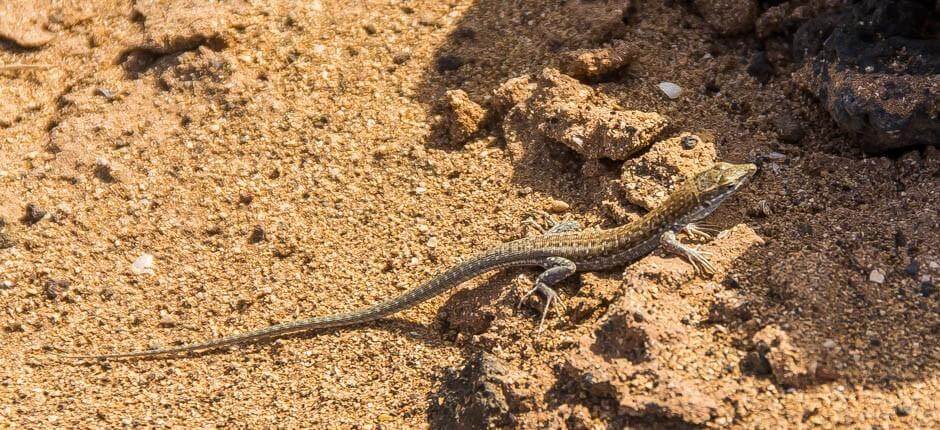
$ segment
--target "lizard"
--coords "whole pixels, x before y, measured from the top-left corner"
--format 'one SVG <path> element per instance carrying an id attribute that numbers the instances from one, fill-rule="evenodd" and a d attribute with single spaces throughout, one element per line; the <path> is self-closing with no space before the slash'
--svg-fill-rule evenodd
<path id="1" fill-rule="evenodd" d="M 676 237 L 677 232 L 686 232 L 694 236 L 708 235 L 697 228 L 695 223 L 708 216 L 754 174 L 758 168 L 753 164 L 735 164 L 719 162 L 684 181 L 662 204 L 635 221 L 613 228 L 601 230 L 583 230 L 573 221 L 558 223 L 544 234 L 502 243 L 455 265 L 420 285 L 393 298 L 354 311 L 278 324 L 245 333 L 202 342 L 158 349 L 96 355 L 63 355 L 73 359 L 113 359 L 160 356 L 212 349 L 269 339 L 310 330 L 354 325 L 372 321 L 411 308 L 471 279 L 491 271 L 512 267 L 540 267 L 545 270 L 536 278 L 533 288 L 523 295 L 523 299 L 537 291 L 546 296 L 539 326 L 540 330 L 552 303 L 564 308 L 553 286 L 576 272 L 597 271 L 632 263 L 661 246 L 668 251 L 682 255 L 699 271 L 712 272 L 713 268 L 703 252 L 682 243 Z"/>

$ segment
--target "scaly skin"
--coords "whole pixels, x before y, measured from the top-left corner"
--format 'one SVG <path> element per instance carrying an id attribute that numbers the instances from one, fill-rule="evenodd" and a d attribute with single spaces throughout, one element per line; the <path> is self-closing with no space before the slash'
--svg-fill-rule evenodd
<path id="1" fill-rule="evenodd" d="M 521 239 L 499 245 L 456 265 L 421 285 L 398 296 L 356 311 L 296 321 L 267 327 L 259 330 L 195 344 L 152 350 L 100 355 L 71 355 L 65 357 L 81 359 L 108 359 L 155 356 L 210 349 L 262 340 L 302 331 L 359 324 L 375 320 L 410 308 L 484 273 L 502 268 L 524 266 L 540 266 L 546 269 L 538 278 L 532 291 L 541 291 L 547 298 L 542 317 L 543 322 L 552 300 L 557 301 L 557 295 L 550 287 L 577 271 L 594 271 L 630 263 L 649 253 L 663 241 L 671 251 L 682 253 L 698 267 L 711 267 L 701 254 L 675 241 L 674 233 L 711 214 L 719 204 L 741 186 L 757 169 L 753 164 L 733 164 L 720 162 L 689 179 L 660 206 L 634 222 L 608 230 L 593 231 L 562 231 L 556 229 L 542 236 Z M 567 230 L 571 230 L 571 225 L 560 225 Z"/>

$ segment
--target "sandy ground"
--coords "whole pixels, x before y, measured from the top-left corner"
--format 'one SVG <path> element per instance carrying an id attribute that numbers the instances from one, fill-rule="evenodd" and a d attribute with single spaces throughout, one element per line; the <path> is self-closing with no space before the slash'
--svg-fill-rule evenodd
<path id="1" fill-rule="evenodd" d="M 889 157 L 866 157 L 785 74 L 763 85 L 745 72 L 753 45 L 745 38 L 720 38 L 682 2 L 645 2 L 626 18 L 598 15 L 597 4 L 527 1 L 232 1 L 206 3 L 186 0 L 128 1 L 12 1 L 0 23 L 0 63 L 41 65 L 38 69 L 0 70 L 0 400 L 0 427 L 265 427 L 410 428 L 430 425 L 445 374 L 482 350 L 532 377 L 533 401 L 512 420 L 519 427 L 673 426 L 927 428 L 940 426 L 940 296 L 935 286 L 940 280 L 940 156 L 935 149 L 900 152 Z M 181 358 L 114 362 L 73 362 L 49 358 L 53 352 L 111 352 L 196 341 L 298 318 L 344 311 L 400 293 L 475 251 L 534 232 L 521 222 L 540 209 L 556 209 L 588 226 L 609 227 L 644 212 L 622 197 L 619 162 L 589 162 L 559 143 L 542 142 L 531 157 L 513 158 L 498 118 L 464 145 L 445 138 L 438 107 L 446 90 L 463 89 L 474 102 L 487 105 L 493 90 L 508 79 L 558 65 L 561 51 L 598 47 L 614 37 L 626 39 L 637 52 L 628 71 L 591 86 L 626 109 L 657 113 L 669 119 L 663 138 L 690 131 L 709 137 L 722 161 L 763 161 L 761 174 L 711 218 L 711 223 L 734 232 L 721 246 L 709 245 L 720 264 L 719 274 L 703 280 L 682 260 L 656 253 L 628 270 L 582 276 L 559 289 L 567 300 L 592 312 L 554 319 L 537 335 L 538 300 L 512 308 L 525 283 L 514 271 L 489 276 L 392 318 L 357 328 L 331 330 Z M 644 368 L 665 386 L 680 377 L 708 398 L 706 411 L 669 403 L 672 388 L 649 395 L 650 410 L 629 408 L 630 390 L 599 394 L 573 382 L 595 358 L 587 342 L 610 334 L 595 329 L 630 304 L 660 311 L 643 333 L 681 332 L 675 347 L 649 347 L 655 366 Z M 785 143 L 778 124 L 784 116 L 803 125 L 800 143 Z M 656 87 L 661 80 L 678 83 L 686 92 L 672 101 Z M 131 264 L 143 254 L 153 255 L 152 273 L 136 273 Z"/>

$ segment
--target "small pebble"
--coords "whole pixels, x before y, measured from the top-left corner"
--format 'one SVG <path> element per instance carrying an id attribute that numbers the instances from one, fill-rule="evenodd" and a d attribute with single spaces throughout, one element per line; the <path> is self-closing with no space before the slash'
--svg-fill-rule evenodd
<path id="1" fill-rule="evenodd" d="M 925 297 L 929 297 L 937 292 L 937 288 L 932 282 L 926 281 L 921 283 L 919 290 L 921 295 Z"/>
<path id="2" fill-rule="evenodd" d="M 44 218 L 46 214 L 46 212 L 33 203 L 27 205 L 25 214 L 21 219 L 25 224 L 30 225 L 36 224 Z"/>
<path id="3" fill-rule="evenodd" d="M 266 239 L 266 233 L 262 225 L 256 225 L 253 229 L 249 237 L 249 243 L 256 244 L 261 242 Z"/>
<path id="4" fill-rule="evenodd" d="M 766 83 L 770 81 L 774 74 L 774 69 L 769 61 L 765 52 L 759 51 L 754 54 L 751 58 L 748 66 L 746 70 L 749 75 L 755 77 L 758 82 L 762 83 Z"/>
<path id="5" fill-rule="evenodd" d="M 759 217 L 768 217 L 774 214 L 770 205 L 767 201 L 762 199 L 758 201 L 752 211 L 752 215 Z"/>
<path id="6" fill-rule="evenodd" d="M 427 192 L 427 188 L 422 186 L 417 186 L 414 191 L 416 195 L 421 195 Z"/>
<path id="7" fill-rule="evenodd" d="M 569 204 L 563 201 L 559 200 L 553 200 L 549 201 L 546 209 L 552 213 L 561 213 L 565 212 L 569 210 L 570 206 Z"/>
<path id="8" fill-rule="evenodd" d="M 14 285 L 15 284 L 11 281 L 7 280 L 0 282 L 0 288 L 5 289 L 9 289 L 13 287 Z"/>
<path id="9" fill-rule="evenodd" d="M 378 33 L 378 31 L 374 24 L 370 23 L 366 23 L 362 27 L 366 32 L 366 33 L 370 35 L 374 35 Z"/>
<path id="10" fill-rule="evenodd" d="M 94 175 L 104 182 L 114 182 L 113 169 L 111 164 L 109 160 L 105 158 L 99 157 L 95 159 Z"/>
<path id="11" fill-rule="evenodd" d="M 872 282 L 880 284 L 884 282 L 885 280 L 885 274 L 883 270 L 879 269 L 875 269 L 873 270 L 872 270 L 869 276 L 869 280 Z"/>
<path id="12" fill-rule="evenodd" d="M 797 143 L 802 140 L 805 135 L 805 130 L 801 122 L 796 117 L 788 115 L 779 116 L 775 121 L 775 125 L 777 129 L 779 138 L 783 141 L 789 143 Z"/>
<path id="13" fill-rule="evenodd" d="M 687 150 L 694 149 L 697 145 L 699 141 L 698 136 L 692 135 L 687 135 L 682 138 L 681 143 L 683 148 Z"/>
<path id="14" fill-rule="evenodd" d="M 143 253 L 132 263 L 131 268 L 132 273 L 137 274 L 146 274 L 153 275 L 154 273 L 153 267 L 154 261 L 154 256 L 148 253 Z"/>
<path id="15" fill-rule="evenodd" d="M 670 82 L 660 82 L 658 85 L 659 89 L 670 99 L 676 99 L 682 94 L 683 90 L 680 86 L 674 83 Z"/>
<path id="16" fill-rule="evenodd" d="M 405 50 L 395 54 L 392 59 L 395 64 L 400 65 L 406 63 L 412 56 L 411 50 Z"/>
<path id="17" fill-rule="evenodd" d="M 172 315 L 171 315 L 165 311 L 161 311 L 161 318 L 159 324 L 162 327 L 172 327 L 176 325 L 176 322 Z"/>
<path id="18" fill-rule="evenodd" d="M 834 341 L 830 339 L 828 339 L 823 343 L 823 347 L 827 349 L 834 349 L 837 347 L 837 343 Z"/>
<path id="19" fill-rule="evenodd" d="M 71 284 L 68 280 L 48 280 L 45 285 L 43 291 L 44 296 L 48 299 L 54 301 L 65 295 Z"/>
<path id="20" fill-rule="evenodd" d="M 919 263 L 915 260 L 914 260 L 905 268 L 905 272 L 910 276 L 915 278 L 919 271 Z"/>

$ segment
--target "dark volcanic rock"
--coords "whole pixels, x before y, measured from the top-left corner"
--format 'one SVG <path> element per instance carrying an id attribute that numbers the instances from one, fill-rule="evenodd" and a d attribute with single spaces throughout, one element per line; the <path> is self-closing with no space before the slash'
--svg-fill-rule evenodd
<path id="1" fill-rule="evenodd" d="M 528 374 L 519 370 L 489 354 L 481 352 L 470 358 L 465 366 L 458 372 L 451 371 L 445 376 L 443 385 L 437 393 L 432 395 L 428 413 L 432 428 L 455 429 L 504 428 L 513 426 L 516 422 L 516 415 L 531 409 L 535 399 L 535 392 L 532 379 Z"/>
<path id="2" fill-rule="evenodd" d="M 858 135 L 861 147 L 870 153 L 911 146 L 940 143 L 940 48 L 940 40 L 936 36 L 940 27 L 940 13 L 934 7 L 933 1 L 919 0 L 866 0 L 843 9 L 825 14 L 807 22 L 797 30 L 793 41 L 794 57 L 806 59 L 798 78 L 802 86 L 817 96 L 839 126 Z"/>

